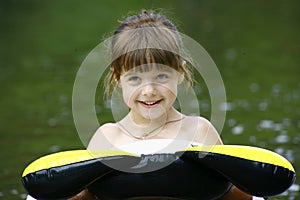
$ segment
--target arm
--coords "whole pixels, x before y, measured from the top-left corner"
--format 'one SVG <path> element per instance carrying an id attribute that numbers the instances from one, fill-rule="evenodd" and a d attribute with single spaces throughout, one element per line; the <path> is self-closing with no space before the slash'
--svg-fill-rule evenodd
<path id="1" fill-rule="evenodd" d="M 198 133 L 196 137 L 195 136 L 195 141 L 201 143 L 211 145 L 221 145 L 223 144 L 221 139 L 218 133 L 211 123 L 207 120 L 203 118 L 200 118 L 198 123 L 199 123 Z M 252 200 L 252 196 L 247 194 L 236 187 L 232 186 L 230 190 L 223 196 L 218 200 Z"/>
<path id="2" fill-rule="evenodd" d="M 99 127 L 99 129 L 95 132 L 90 141 L 87 148 L 89 150 L 105 150 L 109 149 L 113 147 L 111 143 L 110 143 L 105 135 L 105 134 L 110 133 L 111 129 L 113 129 L 114 125 L 112 124 L 104 124 L 103 126 Z M 99 198 L 92 194 L 88 189 L 85 189 L 73 197 L 68 199 L 69 200 L 95 200 L 99 199 Z"/>
<path id="3" fill-rule="evenodd" d="M 223 196 L 218 200 L 252 200 L 252 196 L 245 193 L 237 188 L 238 187 L 232 186 L 230 190 Z"/>
<path id="4" fill-rule="evenodd" d="M 99 198 L 94 195 L 87 189 L 84 190 L 75 196 L 71 198 L 67 199 L 70 200 L 98 200 Z"/>

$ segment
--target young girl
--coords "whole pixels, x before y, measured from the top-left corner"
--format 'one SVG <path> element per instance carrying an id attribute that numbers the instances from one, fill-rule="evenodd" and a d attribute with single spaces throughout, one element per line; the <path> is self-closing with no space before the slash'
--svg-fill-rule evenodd
<path id="1" fill-rule="evenodd" d="M 221 140 L 218 133 L 209 121 L 199 116 L 188 116 L 176 110 L 173 105 L 177 97 L 177 87 L 186 78 L 188 83 L 192 85 L 192 77 L 186 62 L 182 57 L 182 42 L 179 33 L 173 23 L 164 16 L 148 11 L 142 11 L 139 15 L 128 17 L 117 29 L 114 33 L 111 45 L 112 61 L 109 74 L 106 81 L 106 93 L 110 94 L 112 88 L 120 88 L 122 91 L 123 100 L 130 110 L 128 114 L 122 119 L 114 123 L 108 123 L 101 126 L 96 132 L 90 141 L 88 148 L 90 150 L 100 150 L 118 148 L 126 145 L 144 140 L 163 139 L 169 139 L 187 141 L 191 144 L 196 143 L 211 145 L 222 144 Z M 221 198 L 223 200 L 247 200 L 253 198 L 233 186 L 230 191 Z M 93 199 L 94 197 L 86 190 L 71 199 Z"/>

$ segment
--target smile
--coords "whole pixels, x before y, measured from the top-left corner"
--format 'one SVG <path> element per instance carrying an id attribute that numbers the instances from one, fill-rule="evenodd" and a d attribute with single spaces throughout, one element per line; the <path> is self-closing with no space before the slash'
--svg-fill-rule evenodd
<path id="1" fill-rule="evenodd" d="M 153 107 L 161 102 L 163 100 L 159 100 L 157 101 L 139 101 L 140 103 L 147 107 Z"/>

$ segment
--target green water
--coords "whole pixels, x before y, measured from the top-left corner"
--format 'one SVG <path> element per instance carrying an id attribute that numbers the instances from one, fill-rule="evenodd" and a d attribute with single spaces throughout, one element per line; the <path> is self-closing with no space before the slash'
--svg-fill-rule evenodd
<path id="1" fill-rule="evenodd" d="M 21 173 L 28 163 L 42 155 L 64 150 L 84 148 L 77 134 L 72 117 L 71 99 L 74 80 L 78 69 L 83 60 L 94 47 L 118 25 L 117 21 L 127 15 L 129 11 L 137 11 L 143 8 L 163 8 L 170 18 L 174 19 L 180 31 L 198 41 L 208 51 L 220 70 L 226 89 L 228 101 L 228 110 L 225 124 L 221 137 L 225 143 L 258 146 L 278 152 L 292 162 L 297 172 L 300 170 L 300 66 L 300 38 L 300 1 L 270 1 L 206 0 L 150 1 L 142 0 L 99 1 L 59 0 L 50 1 L 26 0 L 22 1 L 12 0 L 0 0 L 0 78 L 1 88 L 0 109 L 0 139 L 1 143 L 0 166 L 0 199 L 23 199 L 25 192 L 20 181 Z M 300 199 L 299 190 L 300 181 L 297 179 L 290 191 L 272 199 Z M 203 116 L 209 116 L 209 100 L 206 88 L 202 86 L 200 96 Z M 100 112 L 101 120 L 108 121 L 112 119 L 103 114 L 109 112 L 103 108 Z"/>

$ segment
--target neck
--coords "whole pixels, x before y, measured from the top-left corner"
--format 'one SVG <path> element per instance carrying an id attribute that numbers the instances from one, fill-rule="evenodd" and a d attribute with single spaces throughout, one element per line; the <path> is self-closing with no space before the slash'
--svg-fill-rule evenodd
<path id="1" fill-rule="evenodd" d="M 133 125 L 137 126 L 142 128 L 151 127 L 163 124 L 165 123 L 168 117 L 168 115 L 167 114 L 163 115 L 158 118 L 152 119 L 146 118 L 139 116 L 132 112 L 131 111 L 128 115 L 128 117 Z"/>
<path id="2" fill-rule="evenodd" d="M 153 118 L 149 119 L 150 118 L 145 118 L 142 116 L 138 115 L 135 113 L 131 111 L 129 113 L 127 116 L 130 120 L 132 122 L 137 126 L 144 127 L 154 126 L 157 125 L 161 125 L 169 121 L 170 121 L 182 118 L 182 114 L 172 107 L 165 113 L 165 114 L 157 118 Z"/>
<path id="3" fill-rule="evenodd" d="M 139 139 L 145 139 L 151 137 L 160 133 L 166 124 L 179 121 L 183 119 L 185 117 L 184 116 L 173 108 L 169 112 L 162 116 L 158 118 L 152 119 L 147 119 L 137 116 L 132 112 L 131 112 L 122 120 L 118 123 L 126 134 L 136 138 Z"/>

